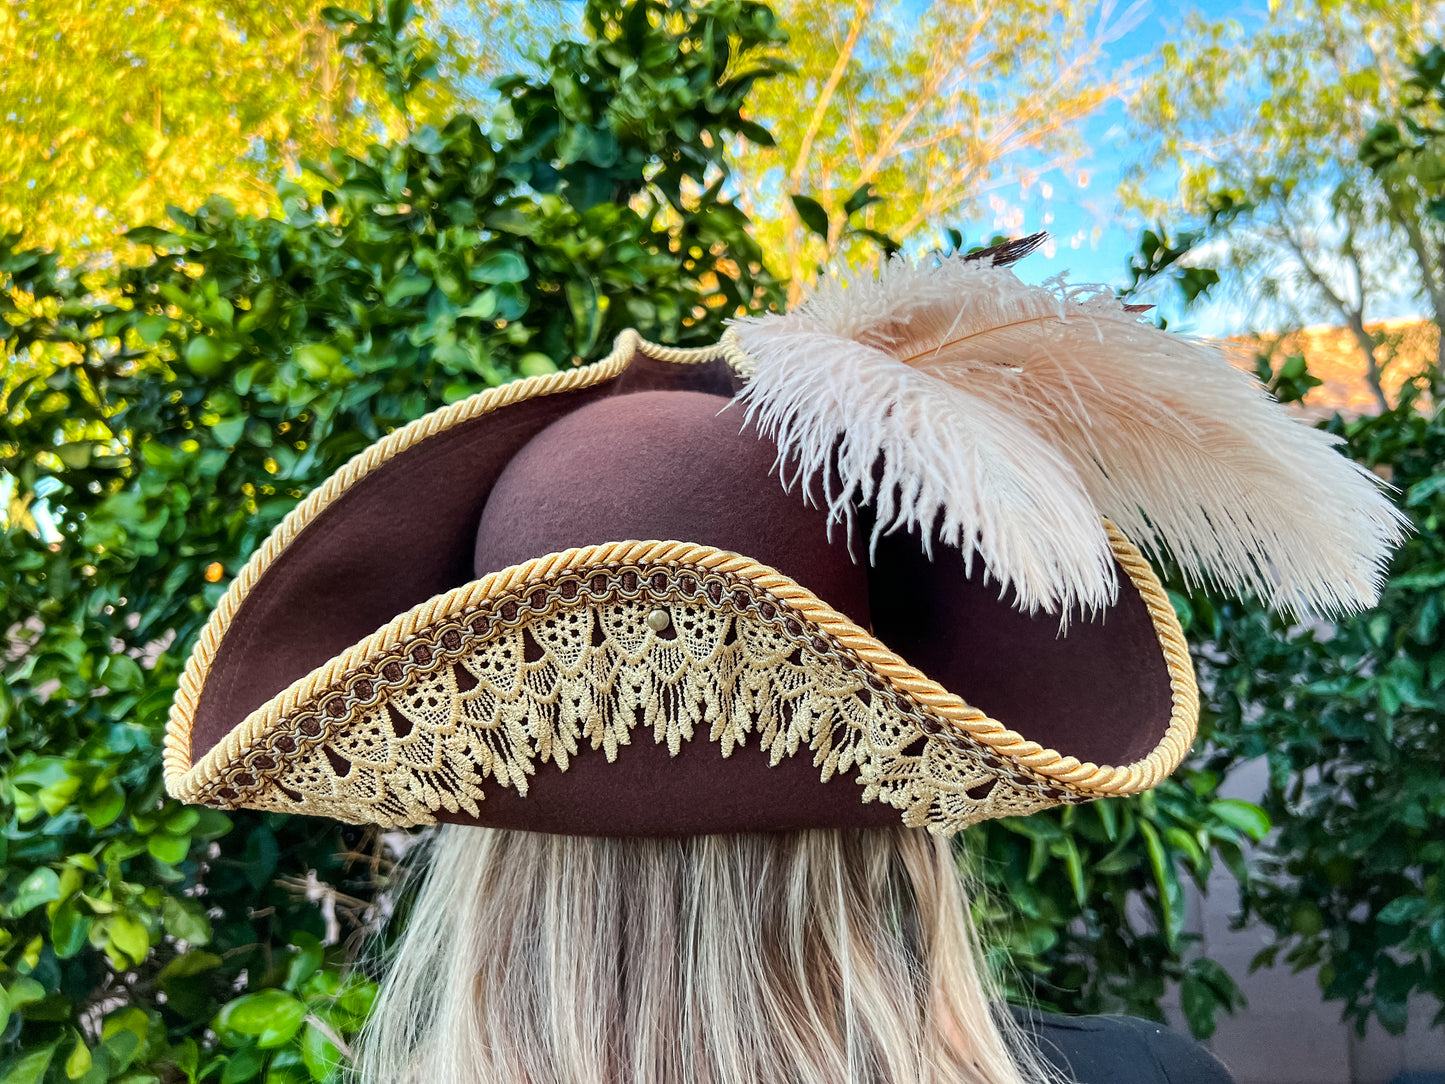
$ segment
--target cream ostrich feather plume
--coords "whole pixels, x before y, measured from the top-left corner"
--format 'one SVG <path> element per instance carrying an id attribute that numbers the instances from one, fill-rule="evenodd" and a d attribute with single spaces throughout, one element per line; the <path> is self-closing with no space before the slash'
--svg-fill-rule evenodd
<path id="1" fill-rule="evenodd" d="M 824 280 L 794 313 L 738 320 L 735 334 L 757 370 L 739 397 L 754 425 L 778 444 L 780 461 L 796 465 L 795 479 L 822 478 L 831 514 L 846 519 L 856 502 L 875 506 L 874 539 L 897 528 L 913 528 L 959 548 L 1028 611 L 1094 610 L 1115 598 L 1117 580 L 1102 520 L 1107 519 L 1148 554 L 1170 553 L 1191 580 L 1254 592 L 1272 605 L 1302 614 L 1366 608 L 1376 600 L 1390 550 L 1401 539 L 1406 519 L 1382 496 L 1377 478 L 1336 451 L 1337 438 L 1295 420 L 1216 345 L 1162 332 L 1119 302 L 1107 288 L 1025 284 L 1003 263 L 950 255 L 917 266 L 896 257 L 876 268 Z"/>

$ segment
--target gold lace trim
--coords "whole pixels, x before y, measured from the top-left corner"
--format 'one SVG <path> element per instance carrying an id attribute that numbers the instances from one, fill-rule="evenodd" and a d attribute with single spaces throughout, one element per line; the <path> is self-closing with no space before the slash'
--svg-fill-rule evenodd
<path id="1" fill-rule="evenodd" d="M 282 521 L 251 556 L 207 621 L 183 672 L 169 716 L 163 755 L 167 775 L 185 770 L 190 765 L 192 725 L 202 689 L 225 633 L 251 590 L 289 544 L 345 492 L 388 461 L 421 442 L 468 421 L 522 401 L 591 387 L 620 375 L 639 354 L 678 365 L 695 365 L 723 359 L 739 376 L 748 376 L 754 364 L 742 351 L 731 328 L 716 345 L 687 349 L 652 343 L 630 328 L 618 334 L 611 353 L 601 361 L 553 373 L 517 380 L 481 392 L 423 416 L 365 448 L 303 499 Z"/>
<path id="2" fill-rule="evenodd" d="M 1192 739 L 1197 702 L 1188 656 L 1163 590 L 1127 541 L 1115 540 L 1153 615 L 1175 690 L 1173 716 L 1158 749 L 1135 765 L 1105 769 L 1043 750 L 937 686 L 791 580 L 742 557 L 684 543 L 613 543 L 538 559 L 458 589 L 408 613 L 254 713 L 193 768 L 167 777 L 173 793 L 184 800 L 323 815 L 360 823 L 403 825 L 433 822 L 439 809 L 477 813 L 486 785 L 511 786 L 524 794 L 538 762 L 562 767 L 589 745 L 611 759 L 643 729 L 673 752 L 702 732 L 726 755 L 755 739 L 773 762 L 808 751 L 823 780 L 856 767 L 862 801 L 881 800 L 903 811 L 905 823 L 948 834 L 979 820 L 1150 787 L 1176 766 Z"/>

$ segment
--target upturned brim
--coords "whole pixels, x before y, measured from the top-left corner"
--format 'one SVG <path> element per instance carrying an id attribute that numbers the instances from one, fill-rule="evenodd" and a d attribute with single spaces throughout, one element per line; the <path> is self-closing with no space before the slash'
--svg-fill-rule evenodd
<path id="1" fill-rule="evenodd" d="M 968 677 L 948 673 L 949 689 L 899 654 L 885 614 L 866 629 L 782 571 L 698 540 L 615 540 L 537 556 L 476 579 L 470 569 L 476 526 L 493 483 L 520 448 L 558 419 L 604 396 L 653 387 L 730 391 L 747 362 L 728 343 L 694 352 L 658 347 L 625 332 L 610 357 L 594 365 L 491 389 L 427 416 L 369 447 L 298 506 L 245 566 L 214 613 L 186 666 L 167 731 L 165 770 L 169 792 L 185 801 L 322 815 L 356 823 L 410 825 L 452 820 L 554 831 L 647 834 L 879 823 L 890 806 L 909 824 L 947 833 L 982 819 L 1148 789 L 1178 766 L 1195 736 L 1197 692 L 1185 642 L 1166 592 L 1138 550 L 1111 528 L 1110 543 L 1121 575 L 1121 614 L 1092 626 L 1085 656 L 1051 617 L 1011 615 L 992 668 L 1047 669 L 1056 656 L 1064 685 L 1121 662 L 1167 691 L 1138 709 L 1121 707 L 1121 740 L 1081 737 L 1082 747 L 1127 750 L 1123 764 L 1100 764 L 1033 739 L 969 702 Z M 904 558 L 880 572 L 897 578 L 958 575 Z M 930 639 L 945 639 L 979 614 L 933 616 Z M 707 788 L 727 791 L 726 802 L 700 798 Z M 578 782 L 616 777 L 625 787 Z M 1048 734 L 1070 735 L 1066 721 Z"/>

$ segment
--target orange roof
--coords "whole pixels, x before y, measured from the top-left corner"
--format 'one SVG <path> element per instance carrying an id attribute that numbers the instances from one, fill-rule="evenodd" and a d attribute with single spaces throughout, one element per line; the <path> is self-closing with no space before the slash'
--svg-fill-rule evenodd
<path id="1" fill-rule="evenodd" d="M 1263 352 L 1277 363 L 1292 355 L 1303 354 L 1310 374 L 1324 382 L 1310 391 L 1299 408 L 1309 417 L 1322 418 L 1337 412 L 1349 416 L 1378 413 L 1378 405 L 1366 378 L 1366 367 L 1359 344 L 1349 328 L 1318 325 L 1275 336 L 1241 336 L 1230 339 L 1252 355 Z M 1383 368 L 1381 384 L 1391 401 L 1407 379 L 1435 361 L 1440 329 L 1433 321 L 1410 317 L 1373 322 L 1365 326 L 1378 342 L 1373 354 Z"/>

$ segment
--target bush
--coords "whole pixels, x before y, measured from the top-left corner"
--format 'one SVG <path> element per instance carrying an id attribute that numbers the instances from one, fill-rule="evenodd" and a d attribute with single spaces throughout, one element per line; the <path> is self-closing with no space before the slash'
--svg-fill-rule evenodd
<path id="1" fill-rule="evenodd" d="M 377 833 L 316 820 L 186 809 L 164 798 L 159 769 L 165 714 L 187 651 L 206 615 L 252 550 L 303 493 L 384 432 L 481 386 L 598 357 L 627 325 L 682 345 L 716 340 L 723 316 L 779 297 L 739 212 L 722 195 L 724 141 L 734 133 L 761 135 L 740 113 L 749 85 L 772 67 L 738 71 L 741 59 L 780 39 L 768 8 L 741 0 L 706 5 L 588 7 L 593 42 L 556 45 L 539 80 L 501 80 L 501 118 L 488 131 L 466 116 L 356 157 L 337 154 L 304 184 L 282 183 L 283 218 L 239 217 L 221 200 L 128 236 L 155 249 L 153 262 L 84 273 L 8 243 L 0 253 L 0 326 L 7 352 L 0 462 L 10 483 L 8 529 L 0 535 L 5 629 L 3 888 L 0 971 L 7 1013 L 5 1081 L 331 1080 L 344 1039 L 365 1017 L 372 985 L 343 973 L 342 938 L 364 922 L 387 867 Z M 373 21 L 374 49 L 402 52 Z"/>
<path id="2" fill-rule="evenodd" d="M 1327 625 L 1291 626 L 1250 606 L 1215 605 L 1205 663 L 1218 725 L 1212 766 L 1223 771 L 1243 759 L 1265 757 L 1270 768 L 1265 807 L 1279 830 L 1242 893 L 1246 916 L 1260 918 L 1276 936 L 1255 961 L 1262 966 L 1284 961 L 1298 970 L 1316 966 L 1324 998 L 1341 1002 L 1362 1033 L 1371 1016 L 1392 1033 L 1404 1030 L 1409 997 L 1423 994 L 1445 1007 L 1445 734 L 1445 535 L 1445 428 L 1433 371 L 1405 389 L 1397 406 L 1377 416 L 1329 422 L 1354 457 L 1393 482 L 1416 532 L 1397 553 L 1381 603 L 1368 613 Z M 1444 1007 L 1434 1025 L 1445 1023 Z"/>
<path id="3" fill-rule="evenodd" d="M 1322 991 L 1363 1034 L 1372 1017 L 1393 1034 L 1405 1029 L 1410 998 L 1422 995 L 1439 1007 L 1432 1026 L 1445 1026 L 1445 741 L 1440 721 L 1445 708 L 1445 427 L 1445 385 L 1437 348 L 1390 405 L 1373 417 L 1331 418 L 1324 426 L 1343 439 L 1344 451 L 1391 483 L 1415 531 L 1394 556 L 1381 602 L 1369 612 L 1342 620 L 1296 624 L 1264 612 L 1257 604 L 1195 596 L 1188 601 L 1195 621 L 1196 658 L 1214 727 L 1206 765 L 1221 774 L 1247 760 L 1264 759 L 1270 771 L 1263 806 L 1278 831 L 1258 850 L 1250 876 L 1241 878 L 1241 922 L 1257 919 L 1275 934 L 1253 963 L 1316 969 Z M 1357 157 L 1384 186 L 1401 250 L 1426 263 L 1428 234 L 1445 217 L 1440 118 L 1445 96 L 1445 50 L 1435 46 L 1411 59 L 1399 114 L 1358 133 Z M 1172 276 L 1187 305 L 1197 294 L 1186 275 L 1207 289 L 1218 275 L 1179 260 L 1202 240 L 1228 239 L 1231 224 L 1249 221 L 1259 208 L 1228 193 L 1216 193 L 1206 223 L 1165 245 L 1166 230 L 1148 234 L 1133 264 L 1136 280 Z M 1258 358 L 1257 373 L 1281 402 L 1298 402 L 1320 383 L 1299 355 L 1278 360 Z M 1401 343 L 1377 334 L 1377 350 L 1397 356 Z M 1377 383 L 1382 366 L 1364 375 Z"/>
<path id="4" fill-rule="evenodd" d="M 0 408 L 0 466 L 8 507 L 0 545 L 5 629 L 0 914 L 0 987 L 8 1016 L 0 1075 L 5 1081 L 329 1081 L 375 990 L 364 976 L 346 970 L 349 944 L 371 921 L 393 859 L 376 832 L 309 819 L 182 808 L 163 796 L 159 751 L 168 706 L 186 654 L 209 611 L 255 547 L 304 493 L 383 433 L 482 386 L 599 357 L 625 326 L 679 345 L 715 341 L 725 316 L 781 301 L 742 213 L 725 198 L 727 140 L 769 138 L 742 113 L 751 83 L 779 69 L 771 54 L 783 39 L 768 8 L 750 1 L 590 3 L 585 13 L 591 41 L 556 44 L 535 79 L 501 79 L 498 118 L 486 128 L 466 116 L 357 156 L 341 154 L 278 188 L 278 217 L 239 216 L 220 199 L 127 236 L 155 252 L 151 262 L 90 270 L 62 267 L 52 255 L 0 245 L 0 327 L 8 362 Z M 1181 875 L 1203 880 L 1216 856 L 1239 868 L 1240 843 L 1262 825 L 1250 806 L 1213 801 L 1214 775 L 1194 771 L 1150 796 L 978 828 L 964 840 L 1000 903 L 981 917 L 1025 977 L 1019 992 L 1071 1009 L 1123 1008 L 1156 1015 L 1166 980 L 1182 980 L 1189 1020 L 1202 1034 L 1236 995 L 1226 975 L 1191 952 L 1182 921 Z M 397 18 L 367 20 L 336 10 L 401 98 L 415 82 L 417 52 L 396 37 Z"/>
<path id="5" fill-rule="evenodd" d="M 1242 1008 L 1244 999 L 1232 977 L 1219 964 L 1198 952 L 1200 936 L 1186 931 L 1185 878 L 1204 891 L 1215 862 L 1222 862 L 1241 882 L 1247 878 L 1244 848 L 1268 831 L 1268 818 L 1251 803 L 1217 797 L 1219 774 L 1186 766 L 1154 790 L 1134 798 L 1105 800 L 1019 818 L 991 821 L 963 833 L 961 839 L 988 892 L 983 939 L 1002 955 L 1009 998 L 1067 1012 L 1099 1013 L 1122 1012 L 1163 1021 L 1162 1000 L 1177 983 L 1186 1024 L 1199 1039 L 1215 1031 L 1217 1014 Z"/>

